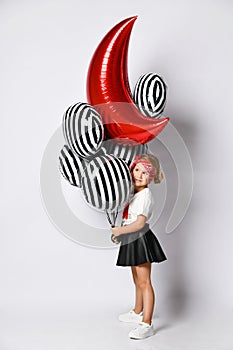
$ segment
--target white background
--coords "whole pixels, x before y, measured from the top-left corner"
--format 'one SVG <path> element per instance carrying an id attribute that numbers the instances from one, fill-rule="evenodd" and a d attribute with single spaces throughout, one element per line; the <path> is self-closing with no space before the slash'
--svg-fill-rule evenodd
<path id="1" fill-rule="evenodd" d="M 233 53 L 232 44 L 233 26 L 232 17 L 233 1 L 181 1 L 174 0 L 114 1 L 11 1 L 0 2 L 1 74 L 1 205 L 0 304 L 0 350 L 37 349 L 64 349 L 129 348 L 154 350 L 159 349 L 205 349 L 232 350 L 233 339 L 230 334 L 233 318 L 232 243 L 232 172 L 232 107 Z M 156 293 L 155 326 L 158 335 L 136 344 L 127 340 L 127 332 L 132 328 L 118 323 L 117 314 L 133 307 L 134 292 L 129 269 L 115 267 L 117 249 L 92 249 L 76 244 L 58 232 L 49 219 L 42 205 L 39 180 L 41 161 L 47 143 L 61 123 L 63 112 L 72 103 L 86 100 L 85 88 L 88 66 L 94 50 L 107 31 L 121 20 L 133 15 L 139 15 L 131 35 L 129 57 L 129 79 L 132 88 L 141 74 L 152 71 L 162 75 L 168 86 L 168 100 L 165 112 L 187 145 L 192 160 L 194 173 L 194 186 L 191 204 L 181 224 L 169 235 L 154 229 L 169 258 L 165 263 L 153 266 L 152 278 Z M 89 337 L 94 333 L 94 341 Z"/>

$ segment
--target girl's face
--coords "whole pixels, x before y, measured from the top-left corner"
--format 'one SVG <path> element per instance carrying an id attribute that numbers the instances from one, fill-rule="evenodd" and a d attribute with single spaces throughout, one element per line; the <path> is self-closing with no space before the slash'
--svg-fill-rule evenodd
<path id="1" fill-rule="evenodd" d="M 146 171 L 143 165 L 139 163 L 134 167 L 132 174 L 132 178 L 134 183 L 135 190 L 136 188 L 138 192 L 139 191 L 146 187 L 148 185 L 149 181 L 149 175 Z"/>

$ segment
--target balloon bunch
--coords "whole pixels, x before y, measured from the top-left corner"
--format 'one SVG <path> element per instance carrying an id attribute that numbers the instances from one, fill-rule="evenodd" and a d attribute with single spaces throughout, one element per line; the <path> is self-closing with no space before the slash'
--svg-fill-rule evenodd
<path id="1" fill-rule="evenodd" d="M 136 155 L 140 155 L 147 152 L 147 145 L 135 145 L 131 146 L 116 143 L 113 139 L 104 141 L 104 128 L 101 117 L 94 107 L 86 103 L 78 103 L 69 107 L 64 113 L 62 125 L 63 133 L 66 143 L 60 152 L 59 159 L 59 168 L 61 173 L 68 182 L 72 185 L 81 188 L 83 196 L 88 204 L 95 208 L 106 212 L 110 223 L 114 225 L 117 211 L 119 207 L 123 207 L 127 201 L 131 191 L 132 181 L 129 168 L 133 161 Z"/>
<path id="2" fill-rule="evenodd" d="M 59 169 L 63 176 L 70 184 L 81 188 L 83 196 L 88 204 L 95 208 L 106 212 L 110 225 L 114 225 L 118 210 L 126 204 L 130 195 L 132 186 L 132 180 L 130 172 L 130 167 L 135 157 L 147 153 L 148 148 L 146 143 L 156 137 L 168 123 L 169 118 L 161 117 L 166 101 L 166 86 L 162 78 L 154 73 L 148 73 L 141 76 L 138 81 L 132 95 L 129 86 L 127 68 L 127 58 L 129 39 L 133 24 L 137 17 L 131 17 L 121 22 L 111 29 L 99 44 L 92 58 L 89 68 L 87 79 L 87 97 L 88 103 L 77 103 L 69 107 L 64 113 L 62 127 L 66 143 L 60 152 L 59 159 Z"/>

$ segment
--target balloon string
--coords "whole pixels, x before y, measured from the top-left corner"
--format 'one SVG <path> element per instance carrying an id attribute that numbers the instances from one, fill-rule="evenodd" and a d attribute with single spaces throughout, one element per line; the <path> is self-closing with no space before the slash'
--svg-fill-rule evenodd
<path id="1" fill-rule="evenodd" d="M 118 209 L 115 215 L 114 221 L 114 225 L 115 225 L 118 214 Z"/>
<path id="2" fill-rule="evenodd" d="M 114 222 L 111 221 L 109 213 L 106 211 L 107 218 L 112 228 L 115 227 L 116 217 L 117 219 L 118 213 L 118 209 L 115 215 L 115 218 L 113 213 L 112 215 L 114 220 L 112 221 Z M 116 244 L 119 244 L 119 242 L 115 236 L 114 235 L 113 233 L 111 236 L 111 241 Z"/>
<path id="3" fill-rule="evenodd" d="M 110 225 L 113 227 L 110 217 L 108 212 L 106 210 L 107 219 Z"/>
<path id="4" fill-rule="evenodd" d="M 106 211 L 107 218 L 109 223 L 111 226 L 111 227 L 115 227 L 115 223 L 118 215 L 118 209 L 116 213 L 114 217 L 114 214 L 112 214 L 113 218 L 113 221 L 112 221 L 108 212 Z"/>

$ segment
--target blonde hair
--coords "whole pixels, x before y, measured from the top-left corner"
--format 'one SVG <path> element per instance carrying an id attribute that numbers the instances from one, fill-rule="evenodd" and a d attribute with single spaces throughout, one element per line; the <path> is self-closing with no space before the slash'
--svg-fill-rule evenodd
<path id="1" fill-rule="evenodd" d="M 163 173 L 160 168 L 160 164 L 158 158 L 151 154 L 145 154 L 141 155 L 139 160 L 142 159 L 143 159 L 151 163 L 151 164 L 155 170 L 154 183 L 157 184 L 161 182 L 164 178 L 164 177 Z"/>

